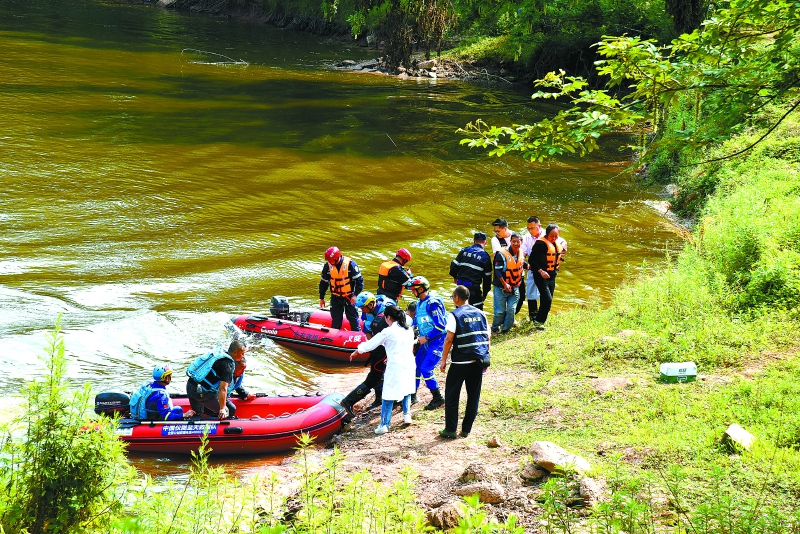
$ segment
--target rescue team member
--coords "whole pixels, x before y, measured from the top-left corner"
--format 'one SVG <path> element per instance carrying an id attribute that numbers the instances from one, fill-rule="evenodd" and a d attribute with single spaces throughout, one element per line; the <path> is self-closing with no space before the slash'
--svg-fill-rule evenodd
<path id="1" fill-rule="evenodd" d="M 332 293 L 330 304 L 331 326 L 335 329 L 340 329 L 343 321 L 343 312 L 347 316 L 351 331 L 359 331 L 358 312 L 355 306 L 355 296 L 363 290 L 363 278 L 356 263 L 351 258 L 342 255 L 339 249 L 335 246 L 327 249 L 324 255 L 326 262 L 322 269 L 321 278 L 319 285 L 320 307 L 325 308 L 325 295 L 329 285 Z"/>
<path id="2" fill-rule="evenodd" d="M 340 403 L 350 414 L 354 414 L 353 406 L 366 397 L 370 390 L 375 390 L 375 398 L 369 409 L 381 406 L 384 375 L 386 368 L 386 349 L 381 345 L 372 350 L 364 366 L 370 366 L 370 370 L 364 381 L 348 394 Z M 355 305 L 363 311 L 362 320 L 367 341 L 388 326 L 385 320 L 384 313 L 385 308 L 390 305 L 396 305 L 395 301 L 382 296 L 376 297 L 371 292 L 365 291 L 358 295 Z"/>
<path id="3" fill-rule="evenodd" d="M 133 418 L 141 420 L 177 420 L 193 417 L 195 413 L 192 409 L 184 413 L 182 407 L 173 405 L 172 400 L 166 390 L 166 386 L 170 384 L 172 376 L 172 370 L 169 365 L 154 367 L 152 374 L 154 381 L 143 385 L 133 394 L 130 400 L 130 411 Z"/>
<path id="4" fill-rule="evenodd" d="M 228 387 L 227 397 L 226 405 L 229 413 L 229 417 L 234 418 L 236 411 L 236 405 L 231 401 L 231 397 L 234 393 L 238 395 L 240 399 L 247 401 L 255 399 L 257 395 L 249 394 L 243 385 L 244 373 L 247 365 L 246 358 L 242 358 L 241 360 L 235 362 L 233 381 Z"/>
<path id="5" fill-rule="evenodd" d="M 441 298 L 430 293 L 430 284 L 426 278 L 418 276 L 411 279 L 407 285 L 418 301 L 413 324 L 418 330 L 419 336 L 416 341 L 418 347 L 415 355 L 416 367 L 416 378 L 415 391 L 419 388 L 420 381 L 424 380 L 433 397 L 429 404 L 425 406 L 424 410 L 432 410 L 444 405 L 444 400 L 440 391 L 433 371 L 441 359 L 444 340 L 447 311 Z M 415 392 L 412 397 L 412 405 L 417 401 Z"/>
<path id="6" fill-rule="evenodd" d="M 485 249 L 487 237 L 483 232 L 474 233 L 473 245 L 462 249 L 451 263 L 449 273 L 457 285 L 463 285 L 469 289 L 469 304 L 479 309 L 483 309 L 484 301 L 491 287 L 492 281 L 492 261 Z M 481 283 L 483 287 L 481 292 Z"/>
<path id="7" fill-rule="evenodd" d="M 541 226 L 540 221 L 537 217 L 533 216 L 528 218 L 527 223 L 527 232 L 523 237 L 521 247 L 521 253 L 523 258 L 528 258 L 531 252 L 533 244 L 539 239 L 544 237 L 544 230 Z M 526 267 L 526 282 L 524 285 L 526 289 L 526 298 L 528 306 L 529 319 L 532 322 L 538 310 L 539 291 L 533 280 L 533 272 L 527 264 Z M 517 313 L 521 308 L 522 300 L 522 286 L 520 289 L 520 298 L 517 307 Z"/>
<path id="8" fill-rule="evenodd" d="M 545 237 L 536 241 L 533 246 L 529 259 L 530 270 L 534 272 L 533 277 L 540 294 L 540 306 L 534 321 L 534 326 L 539 329 L 543 329 L 552 305 L 556 276 L 564 251 L 560 241 L 559 228 L 556 224 L 549 224 L 545 231 Z"/>
<path id="9" fill-rule="evenodd" d="M 377 294 L 386 296 L 397 302 L 402 292 L 404 286 L 412 277 L 410 269 L 406 269 L 405 265 L 411 261 L 412 257 L 410 252 L 407 248 L 402 248 L 397 251 L 396 256 L 391 260 L 386 261 L 381 264 L 379 270 Z"/>
<path id="10" fill-rule="evenodd" d="M 474 421 L 477 416 L 483 375 L 488 365 L 489 358 L 490 336 L 487 319 L 482 311 L 468 304 L 469 290 L 463 286 L 457 286 L 453 293 L 452 298 L 456 308 L 447 318 L 446 333 L 440 370 L 444 373 L 449 353 L 451 364 L 446 378 L 445 393 L 445 428 L 438 433 L 445 438 L 455 438 L 458 421 L 458 410 L 462 386 L 466 385 L 467 399 L 466 408 L 462 424 L 461 437 L 467 437 L 471 431 Z"/>
<path id="11" fill-rule="evenodd" d="M 520 257 L 521 236 L 515 232 L 511 234 L 509 249 L 501 248 L 494 256 L 494 288 L 493 292 L 494 308 L 492 327 L 492 333 L 506 333 L 513 327 L 516 304 L 519 298 L 519 287 L 521 283 L 524 262 Z"/>
<path id="12" fill-rule="evenodd" d="M 219 419 L 226 419 L 229 415 L 229 409 L 227 405 L 228 395 L 228 387 L 234 380 L 235 363 L 243 359 L 246 352 L 246 347 L 242 341 L 236 339 L 231 342 L 227 352 L 223 352 L 220 348 L 197 358 L 189 367 L 186 372 L 188 377 L 187 386 L 187 392 L 192 408 L 198 415 L 213 414 L 218 415 Z"/>

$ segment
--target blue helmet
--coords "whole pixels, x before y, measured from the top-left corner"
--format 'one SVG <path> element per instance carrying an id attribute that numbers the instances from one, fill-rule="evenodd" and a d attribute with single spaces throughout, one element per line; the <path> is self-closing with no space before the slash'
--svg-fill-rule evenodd
<path id="1" fill-rule="evenodd" d="M 170 365 L 163 366 L 158 366 L 153 369 L 153 379 L 156 381 L 163 381 L 167 376 L 171 376 L 173 372 Z"/>
<path id="2" fill-rule="evenodd" d="M 361 291 L 356 298 L 355 305 L 358 309 L 366 306 L 371 303 L 376 302 L 376 298 L 374 294 L 368 291 Z"/>

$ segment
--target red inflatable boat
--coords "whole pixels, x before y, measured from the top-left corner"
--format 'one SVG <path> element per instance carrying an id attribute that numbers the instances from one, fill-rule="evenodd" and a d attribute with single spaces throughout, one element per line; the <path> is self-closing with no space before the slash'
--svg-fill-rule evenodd
<path id="1" fill-rule="evenodd" d="M 116 431 L 120 439 L 128 443 L 128 451 L 187 454 L 198 449 L 202 435 L 207 432 L 209 447 L 213 455 L 243 455 L 270 454 L 288 451 L 296 447 L 300 432 L 314 437 L 316 443 L 328 440 L 341 429 L 342 421 L 347 415 L 339 403 L 344 396 L 337 393 L 325 395 L 316 393 L 304 395 L 267 396 L 259 393 L 252 401 L 244 401 L 234 397 L 230 399 L 237 407 L 236 413 L 237 419 L 220 420 L 212 418 L 201 418 L 173 421 L 143 421 L 122 418 Z M 101 393 L 96 398 L 95 412 L 102 413 L 127 412 L 129 397 L 122 393 Z M 190 409 L 188 397 L 184 395 L 172 397 L 174 405 Z"/>
<path id="2" fill-rule="evenodd" d="M 244 315 L 231 318 L 234 325 L 243 332 L 270 339 L 282 346 L 311 355 L 349 363 L 349 357 L 359 344 L 367 340 L 363 332 L 352 332 L 347 319 L 343 321 L 341 329 L 332 329 L 330 310 L 325 309 L 310 311 L 289 312 L 288 301 L 284 297 L 273 297 L 269 316 L 259 315 Z M 364 362 L 370 354 L 358 354 L 352 361 L 356 362 Z"/>

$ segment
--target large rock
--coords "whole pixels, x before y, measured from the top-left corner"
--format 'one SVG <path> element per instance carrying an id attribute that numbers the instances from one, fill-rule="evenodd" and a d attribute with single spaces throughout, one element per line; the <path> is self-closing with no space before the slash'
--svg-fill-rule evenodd
<path id="1" fill-rule="evenodd" d="M 478 494 L 480 501 L 486 503 L 502 503 L 505 499 L 505 491 L 502 485 L 496 482 L 483 481 L 456 488 L 455 495 L 468 496 Z"/>
<path id="2" fill-rule="evenodd" d="M 466 483 L 487 480 L 489 477 L 486 467 L 480 463 L 473 463 L 466 468 L 459 478 L 459 481 Z"/>
<path id="3" fill-rule="evenodd" d="M 417 63 L 417 68 L 422 69 L 429 69 L 435 66 L 436 65 L 435 60 L 424 60 L 426 61 L 421 61 Z"/>
<path id="4" fill-rule="evenodd" d="M 428 514 L 428 519 L 431 524 L 444 530 L 450 529 L 458 525 L 461 518 L 465 516 L 465 513 L 461 505 L 456 502 L 449 502 L 434 510 Z"/>
<path id="5" fill-rule="evenodd" d="M 536 441 L 531 444 L 530 451 L 534 463 L 550 472 L 557 471 L 556 466 L 565 467 L 570 466 L 580 473 L 584 473 L 591 470 L 591 466 L 587 460 L 582 457 L 572 454 L 561 447 L 551 442 L 543 441 Z"/>
<path id="6" fill-rule="evenodd" d="M 548 473 L 543 469 L 539 469 L 536 465 L 532 464 L 527 464 L 520 474 L 520 477 L 526 482 L 534 482 L 544 477 Z"/>
<path id="7" fill-rule="evenodd" d="M 607 483 L 603 480 L 599 480 L 587 477 L 580 480 L 579 494 L 588 508 L 598 503 L 608 499 Z"/>

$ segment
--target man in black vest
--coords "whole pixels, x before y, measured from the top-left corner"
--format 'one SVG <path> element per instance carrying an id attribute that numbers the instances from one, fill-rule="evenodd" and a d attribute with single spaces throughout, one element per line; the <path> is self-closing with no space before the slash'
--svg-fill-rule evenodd
<path id="1" fill-rule="evenodd" d="M 462 249 L 451 263 L 449 273 L 457 285 L 462 285 L 468 288 L 470 294 L 469 303 L 479 309 L 483 309 L 484 301 L 492 287 L 492 260 L 484 249 L 486 244 L 487 236 L 482 232 L 476 232 L 473 245 Z"/>
<path id="2" fill-rule="evenodd" d="M 447 318 L 446 333 L 440 370 L 444 373 L 447 362 L 447 355 L 450 354 L 451 365 L 446 378 L 445 389 L 445 428 L 438 433 L 445 438 L 456 438 L 459 402 L 462 385 L 466 384 L 467 396 L 466 410 L 463 418 L 461 436 L 467 437 L 477 416 L 482 380 L 489 359 L 490 337 L 488 322 L 484 313 L 480 310 L 468 304 L 469 290 L 464 286 L 458 285 L 454 291 L 452 297 L 456 308 Z"/>

